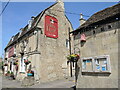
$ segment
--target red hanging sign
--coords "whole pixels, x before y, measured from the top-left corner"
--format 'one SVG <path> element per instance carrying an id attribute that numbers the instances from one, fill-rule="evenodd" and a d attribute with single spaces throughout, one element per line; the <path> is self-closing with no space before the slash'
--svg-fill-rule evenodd
<path id="1" fill-rule="evenodd" d="M 10 52 L 8 54 L 8 58 L 9 58 L 14 55 L 14 47 L 11 47 L 8 52 Z"/>
<path id="2" fill-rule="evenodd" d="M 54 38 L 58 38 L 58 20 L 55 18 L 51 16 L 46 15 L 45 18 L 45 35 L 48 37 Z"/>
<path id="3" fill-rule="evenodd" d="M 86 41 L 86 37 L 85 34 L 81 34 L 81 41 Z"/>

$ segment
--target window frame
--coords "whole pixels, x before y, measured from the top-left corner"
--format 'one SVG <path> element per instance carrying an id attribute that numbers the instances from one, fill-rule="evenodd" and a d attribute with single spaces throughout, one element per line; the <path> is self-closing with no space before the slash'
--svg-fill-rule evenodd
<path id="1" fill-rule="evenodd" d="M 103 59 L 103 58 L 106 58 L 106 61 L 107 61 L 107 67 L 106 66 L 107 70 L 106 71 L 97 71 L 95 70 L 95 72 L 111 72 L 110 57 L 109 55 L 96 56 L 96 57 L 94 57 L 94 67 L 95 67 L 95 59 Z M 95 68 L 94 69 L 95 69 Z"/>
<path id="2" fill-rule="evenodd" d="M 86 60 L 91 59 L 92 61 L 92 69 L 94 69 L 93 65 L 94 67 L 93 63 L 94 59 L 93 61 L 93 57 L 86 57 L 88 58 L 84 58 L 80 59 L 82 60 L 82 72 L 93 72 L 93 70 L 91 71 L 83 70 L 83 61 Z"/>
<path id="3" fill-rule="evenodd" d="M 106 31 L 104 27 L 102 27 L 100 28 L 101 32 L 105 32 Z"/>
<path id="4" fill-rule="evenodd" d="M 88 72 L 93 73 L 111 73 L 111 69 L 110 60 L 110 56 L 108 55 L 100 55 L 102 56 L 89 57 L 81 58 L 81 62 L 82 66 L 81 69 L 82 67 L 82 73 L 90 73 Z M 96 65 L 95 60 L 98 59 L 103 59 L 101 58 L 106 58 L 107 64 L 106 68 L 108 69 L 105 71 L 99 70 L 101 71 L 96 70 Z M 89 60 L 87 59 L 92 59 L 92 64 L 91 62 L 92 66 L 92 70 L 91 71 L 85 70 L 83 70 L 83 61 L 85 60 Z"/>
<path id="5" fill-rule="evenodd" d="M 69 40 L 70 39 L 66 39 L 65 45 L 68 50 L 69 48 L 69 43 L 70 45 Z"/>

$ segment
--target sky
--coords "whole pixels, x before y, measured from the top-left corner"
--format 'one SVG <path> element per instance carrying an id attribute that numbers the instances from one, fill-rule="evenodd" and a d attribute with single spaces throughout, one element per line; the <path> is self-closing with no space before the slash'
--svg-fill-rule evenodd
<path id="1" fill-rule="evenodd" d="M 29 19 L 30 21 L 31 16 L 35 16 L 39 14 L 42 10 L 46 9 L 46 8 L 55 3 L 56 2 L 10 2 L 3 13 L 2 14 L 2 48 L 0 48 L 0 56 L 2 56 L 3 58 L 4 49 L 8 43 L 11 37 L 20 31 L 20 28 L 23 28 L 28 22 Z M 70 12 L 70 13 L 66 13 L 66 14 L 68 18 L 71 22 L 73 26 L 74 30 L 79 27 L 80 23 L 79 25 L 79 21 L 80 15 L 79 14 L 81 13 L 85 15 L 86 15 L 86 17 L 83 18 L 86 19 L 90 18 L 88 17 L 87 16 L 90 16 L 99 11 L 106 8 L 116 4 L 119 2 L 65 2 L 65 10 L 66 12 Z M 2 2 L 2 7 L 4 8 L 6 4 L 6 2 Z M 71 13 L 75 13 L 73 14 L 69 14 Z M 1 9 L 0 11 L 1 13 Z"/>

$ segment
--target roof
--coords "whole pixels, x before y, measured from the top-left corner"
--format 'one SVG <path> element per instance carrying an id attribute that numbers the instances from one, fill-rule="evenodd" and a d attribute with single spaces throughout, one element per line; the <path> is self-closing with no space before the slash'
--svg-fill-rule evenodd
<path id="1" fill-rule="evenodd" d="M 17 40 L 19 35 L 19 33 L 17 33 L 14 37 L 13 35 L 6 47 L 10 46 L 12 43 L 13 42 Z M 13 37 L 13 41 L 12 39 Z"/>
<path id="2" fill-rule="evenodd" d="M 120 15 L 120 3 L 119 3 L 115 5 L 102 10 L 92 15 L 85 23 L 78 27 L 75 31 L 77 30 L 79 30 L 90 25 L 101 21 L 114 16 L 116 15 Z M 74 31 L 73 31 L 73 32 L 74 32 Z"/>
<path id="3" fill-rule="evenodd" d="M 44 10 L 34 18 L 34 21 L 33 21 L 31 29 L 30 28 L 30 30 L 28 30 L 27 31 L 28 27 L 28 24 L 23 28 L 21 33 L 22 34 L 18 33 L 14 36 L 13 35 L 9 42 L 5 48 L 5 50 L 14 43 L 20 38 L 22 37 L 29 32 L 31 32 L 29 31 L 33 29 L 33 27 L 34 29 L 36 25 L 37 27 L 37 25 L 41 19 L 45 12 L 47 10 L 57 4 L 59 2 L 57 2 L 55 3 Z M 13 41 L 12 39 L 13 37 Z M 19 34 L 20 34 L 20 35 L 19 36 Z"/>

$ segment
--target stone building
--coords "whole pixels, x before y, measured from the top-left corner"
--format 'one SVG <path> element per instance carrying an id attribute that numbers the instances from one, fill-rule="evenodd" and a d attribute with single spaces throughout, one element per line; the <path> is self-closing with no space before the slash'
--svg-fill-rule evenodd
<path id="1" fill-rule="evenodd" d="M 2 61 L 2 57 L 0 57 L 0 64 Z"/>
<path id="2" fill-rule="evenodd" d="M 82 23 L 80 27 L 75 30 L 76 31 L 71 32 L 74 36 L 74 53 L 80 53 L 80 55 L 81 59 L 79 60 L 77 64 L 78 66 L 76 69 L 77 84 L 77 88 L 118 88 L 118 56 L 119 58 L 118 51 L 118 47 L 119 41 L 118 43 L 118 38 L 120 35 L 120 33 L 118 33 L 120 30 L 120 3 L 113 6 L 109 7 L 94 14 L 87 20 L 85 22 L 85 20 L 81 18 L 80 21 Z"/>
<path id="3" fill-rule="evenodd" d="M 0 71 L 1 73 L 2 65 L 3 59 L 4 58 L 0 57 Z"/>
<path id="4" fill-rule="evenodd" d="M 6 65 L 6 74 L 8 70 L 9 71 L 12 72 L 16 75 L 16 79 L 21 80 L 28 76 L 27 75 L 28 70 L 30 69 L 34 72 L 34 76 L 35 80 L 39 80 L 41 82 L 46 82 L 54 80 L 63 78 L 67 76 L 69 77 L 69 69 L 67 65 L 67 61 L 66 57 L 69 53 L 69 32 L 73 30 L 72 26 L 70 22 L 66 16 L 64 12 L 64 3 L 60 0 L 57 1 L 57 2 L 44 10 L 38 15 L 36 17 L 32 17 L 28 25 L 27 25 L 23 28 L 20 29 L 21 31 L 12 37 L 5 49 L 5 63 L 8 63 L 8 65 Z M 17 65 L 15 64 L 17 61 Z"/>

